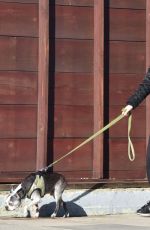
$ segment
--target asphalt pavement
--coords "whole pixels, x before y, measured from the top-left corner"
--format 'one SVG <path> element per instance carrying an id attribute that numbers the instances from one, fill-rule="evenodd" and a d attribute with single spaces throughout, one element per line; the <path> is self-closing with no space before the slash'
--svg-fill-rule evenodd
<path id="1" fill-rule="evenodd" d="M 142 217 L 135 214 L 122 214 L 120 215 L 108 215 L 84 217 L 74 217 L 66 218 L 58 217 L 54 219 L 48 218 L 40 218 L 36 219 L 28 218 L 14 218 L 0 217 L 0 230 L 47 230 L 45 229 L 52 230 L 132 230 L 136 229 L 137 230 L 142 229 L 140 230 L 145 230 L 150 228 L 150 217 Z"/>

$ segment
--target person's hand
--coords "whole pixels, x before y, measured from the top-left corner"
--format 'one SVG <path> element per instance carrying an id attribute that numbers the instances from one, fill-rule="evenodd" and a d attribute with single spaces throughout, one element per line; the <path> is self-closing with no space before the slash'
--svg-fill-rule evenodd
<path id="1" fill-rule="evenodd" d="M 133 106 L 132 105 L 128 105 L 122 110 L 122 114 L 125 116 L 127 116 L 129 112 L 133 109 Z"/>

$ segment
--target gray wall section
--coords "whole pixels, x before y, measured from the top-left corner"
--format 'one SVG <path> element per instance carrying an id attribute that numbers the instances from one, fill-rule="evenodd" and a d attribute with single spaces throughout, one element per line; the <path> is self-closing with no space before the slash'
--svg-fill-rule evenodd
<path id="1" fill-rule="evenodd" d="M 128 188 L 126 189 L 103 189 L 89 190 L 79 189 L 75 190 L 71 189 L 65 191 L 63 195 L 63 199 L 66 203 L 70 214 L 70 216 L 93 216 L 97 215 L 118 214 L 135 213 L 138 208 L 142 206 L 148 201 L 150 200 L 150 188 Z M 45 197 L 41 199 L 41 201 L 39 205 L 40 209 L 40 216 L 45 217 L 50 216 L 54 210 L 55 204 L 53 197 L 49 196 L 50 195 L 45 195 Z M 6 192 L 0 192 L 0 216 L 24 217 L 23 208 L 25 202 L 22 203 L 22 207 L 18 208 L 18 210 L 14 211 L 6 211 L 4 207 L 4 201 L 7 194 Z M 63 212 L 62 208 L 57 216 L 63 216 Z M 25 201 L 28 202 L 28 200 Z"/>

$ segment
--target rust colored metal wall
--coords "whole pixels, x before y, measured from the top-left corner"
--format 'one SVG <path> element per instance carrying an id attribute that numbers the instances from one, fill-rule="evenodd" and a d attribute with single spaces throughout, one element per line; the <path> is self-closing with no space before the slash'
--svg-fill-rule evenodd
<path id="1" fill-rule="evenodd" d="M 133 93 L 144 77 L 146 70 L 146 0 L 130 1 L 123 1 L 111 0 L 109 5 L 106 6 L 107 17 L 107 25 L 109 25 L 109 37 L 107 36 L 105 43 L 109 50 L 109 54 L 107 54 L 108 59 L 107 63 L 108 71 L 105 68 L 107 81 L 109 82 L 109 119 L 111 119 L 119 114 L 129 96 Z M 130 162 L 127 155 L 127 119 L 124 119 L 117 125 L 109 131 L 109 164 L 108 168 L 109 172 L 109 178 L 116 179 L 146 179 L 145 165 L 146 143 L 146 111 L 145 100 L 133 113 L 133 119 L 132 138 L 136 154 L 136 158 L 134 162 Z"/>
<path id="2" fill-rule="evenodd" d="M 93 1 L 89 0 L 75 1 L 56 0 L 55 4 L 50 5 L 50 33 L 50 53 L 49 106 L 49 115 L 48 138 L 49 142 L 48 151 L 49 162 L 53 161 L 69 151 L 82 142 L 101 127 L 103 124 L 103 103 L 103 68 L 103 57 L 102 53 L 103 41 L 103 1 Z M 53 167 L 55 171 L 59 171 L 66 175 L 70 180 L 85 178 L 98 178 L 102 177 L 103 169 L 102 170 L 103 162 L 102 138 L 97 141 L 99 142 L 91 142 Z"/>
<path id="3" fill-rule="evenodd" d="M 14 182 L 18 180 L 28 172 L 35 169 L 36 159 L 37 118 L 37 90 L 38 68 L 38 1 L 0 1 L 0 19 L 1 23 L 0 28 L 0 152 L 1 156 L 0 167 L 0 182 Z"/>

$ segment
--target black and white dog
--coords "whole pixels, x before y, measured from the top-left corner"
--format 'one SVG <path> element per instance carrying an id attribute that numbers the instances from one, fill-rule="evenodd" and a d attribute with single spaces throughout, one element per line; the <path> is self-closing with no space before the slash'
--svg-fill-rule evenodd
<path id="1" fill-rule="evenodd" d="M 15 190 L 11 190 L 10 193 L 6 199 L 5 204 L 5 206 L 6 210 L 11 211 L 16 209 L 17 208 L 21 205 L 21 201 L 26 198 L 29 198 L 30 200 L 29 204 L 25 206 L 25 216 L 28 216 L 29 213 L 31 217 L 39 217 L 38 203 L 39 203 L 42 197 L 46 194 L 50 193 L 50 195 L 53 195 L 56 202 L 56 206 L 54 211 L 51 217 L 56 217 L 56 216 L 61 205 L 63 206 L 65 213 L 64 217 L 70 216 L 69 215 L 65 202 L 62 199 L 62 194 L 64 190 L 66 187 L 67 183 L 64 176 L 60 174 L 56 173 L 51 173 L 48 169 L 44 169 L 30 174 L 23 180 L 21 184 L 19 184 Z"/>

